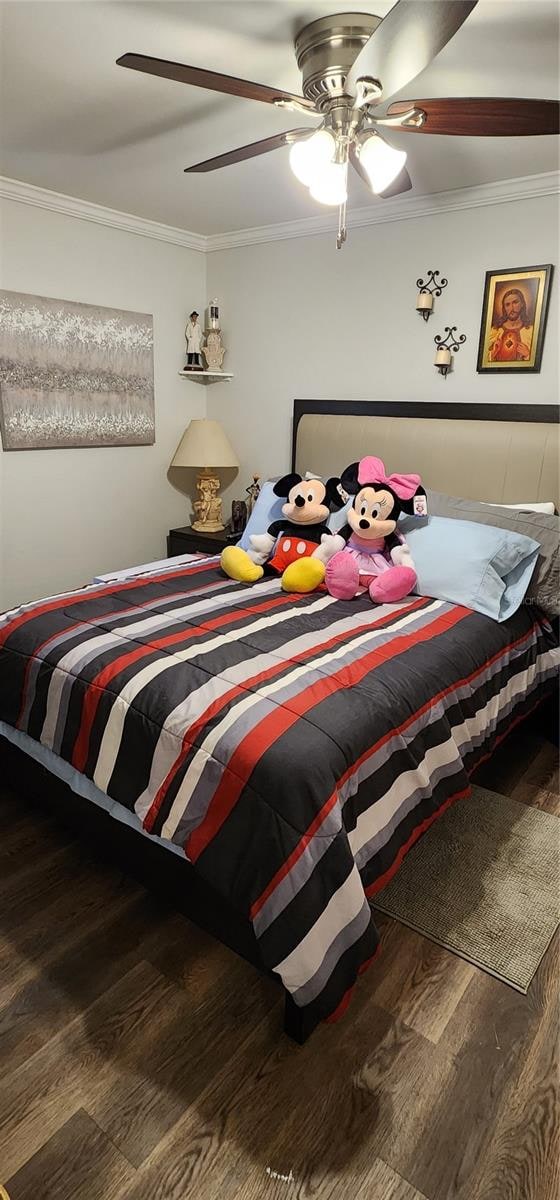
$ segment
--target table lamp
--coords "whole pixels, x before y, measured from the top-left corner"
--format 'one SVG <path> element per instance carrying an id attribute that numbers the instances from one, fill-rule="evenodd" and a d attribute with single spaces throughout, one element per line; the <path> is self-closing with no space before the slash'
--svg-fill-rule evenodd
<path id="1" fill-rule="evenodd" d="M 192 529 L 204 532 L 219 532 L 225 528 L 222 518 L 222 501 L 219 495 L 220 481 L 215 468 L 239 467 L 239 462 L 220 423 L 216 420 L 204 419 L 193 419 L 189 424 L 182 437 L 171 463 L 171 467 L 183 467 L 200 468 L 196 480 L 197 498 L 192 504 L 197 518 L 192 522 Z"/>

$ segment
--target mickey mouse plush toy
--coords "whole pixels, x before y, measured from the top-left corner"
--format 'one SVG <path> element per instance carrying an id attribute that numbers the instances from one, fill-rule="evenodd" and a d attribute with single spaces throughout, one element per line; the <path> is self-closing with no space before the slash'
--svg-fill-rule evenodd
<path id="1" fill-rule="evenodd" d="M 379 458 L 368 456 L 346 468 L 341 479 L 341 487 L 355 497 L 348 513 L 348 525 L 340 534 L 349 538 L 344 550 L 331 556 L 326 569 L 326 586 L 329 593 L 337 599 L 348 599 L 368 591 L 372 602 L 382 603 L 400 600 L 410 593 L 416 582 L 416 574 L 410 552 L 402 534 L 395 532 L 400 512 L 422 516 L 427 512 L 425 493 L 418 475 L 386 475 L 385 466 Z"/>
<path id="2" fill-rule="evenodd" d="M 314 590 L 325 578 L 326 564 L 331 556 L 344 548 L 345 542 L 342 537 L 330 532 L 327 521 L 332 510 L 341 508 L 346 501 L 340 491 L 340 479 L 332 478 L 325 483 L 318 479 L 304 479 L 298 474 L 289 474 L 277 481 L 273 489 L 275 495 L 286 498 L 286 503 L 282 506 L 283 518 L 270 524 L 266 533 L 250 537 L 251 549 L 247 552 L 237 546 L 226 547 L 221 556 L 221 567 L 229 577 L 241 582 L 254 582 L 267 573 L 280 575 L 283 590 L 304 593 Z"/>

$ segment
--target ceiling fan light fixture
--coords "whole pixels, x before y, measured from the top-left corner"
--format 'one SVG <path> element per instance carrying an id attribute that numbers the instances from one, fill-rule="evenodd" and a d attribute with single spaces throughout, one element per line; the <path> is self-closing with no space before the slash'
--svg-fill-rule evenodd
<path id="1" fill-rule="evenodd" d="M 406 152 L 397 150 L 390 146 L 376 133 L 372 133 L 359 147 L 359 160 L 367 175 L 371 186 L 374 193 L 381 193 L 396 179 L 405 164 L 407 156 Z"/>
<path id="2" fill-rule="evenodd" d="M 345 203 L 347 199 L 347 162 L 335 163 L 331 162 L 321 166 L 316 170 L 315 177 L 310 187 L 310 195 L 321 204 L 333 206 L 339 206 Z"/>
<path id="3" fill-rule="evenodd" d="M 395 0 L 384 18 L 361 12 L 334 13 L 309 22 L 295 36 L 295 51 L 302 78 L 302 95 L 208 69 L 131 52 L 119 56 L 116 64 L 166 80 L 305 113 L 323 122 L 313 133 L 308 127 L 292 129 L 260 139 L 185 168 L 186 173 L 207 173 L 289 145 L 291 170 L 321 204 L 339 205 L 337 248 L 346 240 L 347 163 L 383 200 L 410 191 L 413 183 L 405 165 L 407 154 L 388 145 L 378 130 L 395 127 L 406 133 L 460 137 L 518 137 L 560 134 L 560 101 L 514 97 L 446 97 L 392 101 L 383 115 L 377 111 L 381 99 L 388 101 L 419 76 L 455 36 L 479 0 Z M 421 288 L 422 310 L 427 313 L 426 297 Z"/>
<path id="4" fill-rule="evenodd" d="M 335 139 L 327 129 L 318 129 L 310 138 L 297 142 L 291 147 L 289 157 L 290 166 L 297 179 L 308 187 L 312 184 L 322 168 L 331 164 L 335 153 Z"/>

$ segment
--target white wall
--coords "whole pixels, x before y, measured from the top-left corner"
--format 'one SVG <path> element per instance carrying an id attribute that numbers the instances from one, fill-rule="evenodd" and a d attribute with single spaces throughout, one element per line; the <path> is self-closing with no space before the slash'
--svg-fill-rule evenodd
<path id="1" fill-rule="evenodd" d="M 190 505 L 165 476 L 175 447 L 190 418 L 205 415 L 205 395 L 203 387 L 181 379 L 176 373 L 183 365 L 185 316 L 194 305 L 202 312 L 206 297 L 204 253 L 14 201 L 4 201 L 0 213 L 1 286 L 6 289 L 154 314 L 155 446 L 0 453 L 0 608 L 87 582 L 97 573 L 164 556 L 167 529 L 190 522 Z"/>
<path id="2" fill-rule="evenodd" d="M 230 384 L 208 389 L 208 415 L 222 420 L 243 464 L 236 484 L 228 490 L 228 499 L 241 495 L 254 470 L 266 477 L 289 469 L 292 401 L 294 397 L 495 402 L 556 402 L 558 398 L 558 278 L 554 278 L 541 373 L 532 375 L 477 375 L 476 366 L 484 279 L 486 270 L 553 262 L 558 272 L 558 197 L 541 197 L 353 229 L 345 246 L 338 252 L 331 234 L 214 252 L 208 255 L 208 290 L 220 298 L 227 355 L 225 366 L 237 376 Z M 445 381 L 433 367 L 434 334 L 443 334 L 445 325 L 456 325 L 469 339 L 456 356 L 454 373 Z M 450 281 L 427 324 L 415 311 L 416 279 L 437 268 Z"/>

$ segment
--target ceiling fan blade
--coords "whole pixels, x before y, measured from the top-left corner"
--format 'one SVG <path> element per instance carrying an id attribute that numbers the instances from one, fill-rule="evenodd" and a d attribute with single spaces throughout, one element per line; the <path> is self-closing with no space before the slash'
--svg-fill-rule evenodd
<path id="1" fill-rule="evenodd" d="M 287 92 L 279 88 L 274 88 L 216 72 L 140 54 L 126 53 L 116 60 L 118 65 L 179 82 L 241 97 L 273 104 L 276 100 L 295 101 L 314 111 L 314 105 L 303 97 Z"/>
<path id="2" fill-rule="evenodd" d="M 560 105 L 557 101 L 549 100 L 494 98 L 446 98 L 397 102 L 390 105 L 386 116 L 393 117 L 413 107 L 425 113 L 425 121 L 421 126 L 403 125 L 399 129 L 413 132 L 462 136 L 500 136 L 558 134 L 560 130 Z"/>
<path id="3" fill-rule="evenodd" d="M 288 131 L 259 140 L 236 149 L 195 164 L 185 169 L 185 173 L 202 173 L 210 171 L 260 155 L 310 136 L 313 131 L 307 128 Z"/>
<path id="4" fill-rule="evenodd" d="M 357 79 L 367 77 L 379 81 L 383 90 L 377 102 L 387 99 L 422 72 L 456 33 L 476 5 L 477 0 L 398 0 L 369 39 L 356 58 L 345 81 L 345 92 L 355 96 Z"/>
<path id="5" fill-rule="evenodd" d="M 381 198 L 390 198 L 399 194 L 407 191 L 412 188 L 412 181 L 406 167 L 403 167 L 396 178 L 390 186 L 382 192 L 378 193 Z"/>

